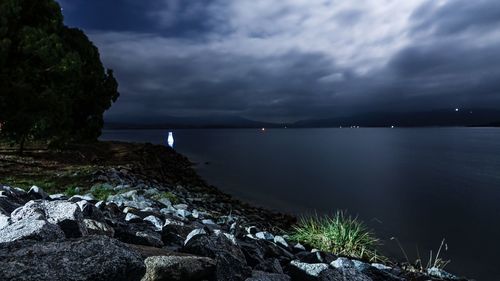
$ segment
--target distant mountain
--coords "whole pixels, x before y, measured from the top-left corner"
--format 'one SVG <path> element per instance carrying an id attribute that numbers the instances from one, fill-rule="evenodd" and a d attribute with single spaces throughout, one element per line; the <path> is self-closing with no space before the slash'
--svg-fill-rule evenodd
<path id="1" fill-rule="evenodd" d="M 300 121 L 290 125 L 290 127 L 349 127 L 353 126 L 368 127 L 388 127 L 392 126 L 401 127 L 420 127 L 443 126 L 500 126 L 500 110 L 484 109 L 459 109 L 457 110 L 439 110 L 423 112 L 403 113 L 371 113 L 353 116 L 327 119 L 320 119 Z"/>
<path id="2" fill-rule="evenodd" d="M 264 127 L 268 128 L 275 127 L 280 127 L 280 125 L 272 123 L 256 121 L 236 116 L 202 116 L 200 117 L 165 117 L 160 120 L 150 120 L 130 121 L 108 120 L 105 124 L 105 129 L 163 129 L 186 128 L 259 128 Z"/>

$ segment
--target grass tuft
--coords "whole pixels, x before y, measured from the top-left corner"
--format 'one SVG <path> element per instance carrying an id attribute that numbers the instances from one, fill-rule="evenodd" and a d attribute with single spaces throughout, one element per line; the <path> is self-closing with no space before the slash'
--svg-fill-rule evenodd
<path id="1" fill-rule="evenodd" d="M 180 202 L 178 197 L 174 194 L 171 192 L 162 192 L 152 196 L 151 198 L 155 200 L 159 200 L 165 198 L 169 200 L 174 205 L 179 203 Z"/>
<path id="2" fill-rule="evenodd" d="M 380 243 L 373 233 L 360 221 L 355 217 L 348 216 L 343 211 L 338 211 L 331 217 L 316 217 L 302 218 L 296 226 L 294 226 L 293 231 L 290 236 L 294 240 L 310 246 L 322 251 L 331 252 L 337 255 L 345 256 L 373 261 L 385 261 L 386 259 L 377 253 L 376 248 Z"/>
<path id="3" fill-rule="evenodd" d="M 90 190 L 92 195 L 98 200 L 102 201 L 106 201 L 107 199 L 110 195 L 114 195 L 116 193 L 111 187 L 104 185 L 94 185 Z"/>

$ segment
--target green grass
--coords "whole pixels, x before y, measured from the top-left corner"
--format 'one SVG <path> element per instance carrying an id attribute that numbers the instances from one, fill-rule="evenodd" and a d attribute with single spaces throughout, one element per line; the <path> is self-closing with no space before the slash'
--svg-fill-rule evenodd
<path id="1" fill-rule="evenodd" d="M 79 189 L 73 186 L 69 187 L 64 191 L 64 193 L 65 195 L 69 197 L 79 194 Z"/>
<path id="2" fill-rule="evenodd" d="M 117 193 L 111 188 L 107 187 L 103 185 L 96 185 L 92 187 L 90 191 L 93 196 L 98 200 L 106 201 L 105 200 L 111 195 L 113 195 Z"/>
<path id="3" fill-rule="evenodd" d="M 179 203 L 179 200 L 177 196 L 171 192 L 164 192 L 157 194 L 151 197 L 151 198 L 155 200 L 159 200 L 163 198 L 165 198 L 169 200 L 174 205 Z"/>
<path id="4" fill-rule="evenodd" d="M 437 268 L 442 270 L 452 261 L 448 260 L 444 260 L 441 256 L 443 252 L 448 250 L 448 245 L 445 239 L 442 240 L 440 245 L 437 251 L 434 256 L 432 249 L 430 251 L 427 263 L 424 264 L 422 257 L 420 256 L 420 252 L 418 247 L 416 247 L 416 251 L 417 257 L 416 262 L 412 263 L 407 253 L 399 241 L 395 236 L 390 239 L 396 242 L 405 258 L 407 263 L 403 265 L 406 270 L 414 272 L 426 272 L 432 268 Z"/>
<path id="5" fill-rule="evenodd" d="M 296 226 L 294 226 L 290 237 L 294 240 L 325 252 L 331 252 L 337 255 L 344 256 L 372 261 L 384 261 L 387 259 L 377 253 L 376 248 L 380 243 L 373 233 L 360 221 L 356 218 L 347 215 L 339 210 L 336 214 L 330 217 L 316 217 L 302 218 Z"/>

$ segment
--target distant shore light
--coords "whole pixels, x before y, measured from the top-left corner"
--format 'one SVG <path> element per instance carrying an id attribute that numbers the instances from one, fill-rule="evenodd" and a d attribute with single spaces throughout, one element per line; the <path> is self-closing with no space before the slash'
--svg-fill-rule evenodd
<path id="1" fill-rule="evenodd" d="M 173 148 L 174 144 L 173 132 L 169 132 L 168 135 L 167 142 L 170 147 Z"/>
<path id="2" fill-rule="evenodd" d="M 455 111 L 458 112 L 459 110 L 459 108 L 456 108 Z"/>
<path id="3" fill-rule="evenodd" d="M 267 129 L 265 128 L 261 128 L 261 131 L 265 131 Z"/>

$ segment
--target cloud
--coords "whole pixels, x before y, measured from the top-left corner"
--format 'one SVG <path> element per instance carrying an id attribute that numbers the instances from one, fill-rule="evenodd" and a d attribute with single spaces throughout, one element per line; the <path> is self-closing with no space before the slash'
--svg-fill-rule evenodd
<path id="1" fill-rule="evenodd" d="M 158 117 L 172 115 L 233 114 L 259 119 L 285 121 L 316 117 L 326 117 L 378 110 L 392 111 L 429 109 L 453 105 L 498 105 L 500 51 L 495 48 L 500 42 L 499 4 L 494 0 L 482 0 L 472 3 L 463 0 L 433 1 L 361 0 L 355 1 L 311 0 L 270 1 L 264 0 L 242 1 L 217 0 L 203 1 L 162 0 L 151 3 L 141 2 L 140 15 L 120 24 L 137 2 L 130 0 L 122 0 L 124 6 L 116 24 L 100 23 L 104 19 L 78 23 L 90 33 L 91 39 L 99 46 L 105 64 L 114 69 L 119 79 L 122 96 L 109 114 L 116 117 L 127 116 L 152 115 Z M 98 1 L 86 1 L 86 8 L 92 7 Z"/>

